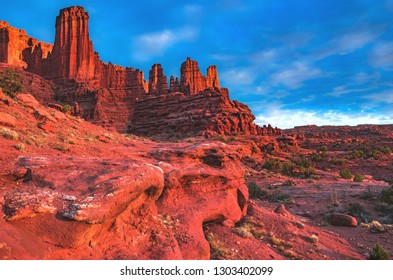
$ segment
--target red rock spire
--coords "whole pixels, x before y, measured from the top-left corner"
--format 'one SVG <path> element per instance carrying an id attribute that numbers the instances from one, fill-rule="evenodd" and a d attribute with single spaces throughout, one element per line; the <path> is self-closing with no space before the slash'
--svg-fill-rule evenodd
<path id="1" fill-rule="evenodd" d="M 51 78 L 65 78 L 74 79 L 78 81 L 87 81 L 93 79 L 95 74 L 95 55 L 92 43 L 89 37 L 88 24 L 89 14 L 85 12 L 83 7 L 77 6 L 66 8 L 61 10 L 59 15 L 56 19 L 56 34 L 54 47 L 50 59 L 48 71 L 47 75 Z"/>
<path id="2" fill-rule="evenodd" d="M 205 89 L 206 89 L 206 82 L 205 77 L 201 74 L 197 61 L 191 60 L 189 56 L 186 61 L 181 65 L 181 74 L 180 83 L 181 91 L 187 94 L 191 95 L 196 94 Z"/>
<path id="3" fill-rule="evenodd" d="M 220 89 L 220 83 L 218 79 L 218 75 L 217 71 L 216 66 L 209 66 L 207 70 L 207 75 L 205 78 L 201 73 L 197 61 L 192 60 L 188 57 L 186 61 L 182 64 L 181 69 L 180 90 L 185 93 L 191 95 L 196 94 L 208 88 L 215 88 Z"/>
<path id="4" fill-rule="evenodd" d="M 220 83 L 218 77 L 218 73 L 215 65 L 211 65 L 213 66 L 209 66 L 207 70 L 206 83 L 206 87 L 211 88 L 215 88 L 219 89 L 220 87 Z"/>
<path id="5" fill-rule="evenodd" d="M 149 94 L 163 94 L 168 93 L 168 84 L 166 76 L 164 74 L 163 69 L 160 64 L 154 64 L 151 69 L 149 73 L 149 79 L 148 90 Z"/>

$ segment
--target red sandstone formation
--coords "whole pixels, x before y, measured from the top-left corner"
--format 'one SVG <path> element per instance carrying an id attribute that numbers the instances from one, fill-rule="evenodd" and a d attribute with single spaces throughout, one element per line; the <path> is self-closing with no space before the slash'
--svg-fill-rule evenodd
<path id="1" fill-rule="evenodd" d="M 56 19 L 56 35 L 53 50 L 48 59 L 49 66 L 45 75 L 46 77 L 54 79 L 61 78 L 74 79 L 80 81 L 91 81 L 95 76 L 96 63 L 98 62 L 98 55 L 94 53 L 93 45 L 89 38 L 88 25 L 88 21 L 89 17 L 82 7 L 71 7 L 60 10 L 60 14 Z"/>
<path id="2" fill-rule="evenodd" d="M 207 70 L 206 83 L 206 87 L 209 88 L 213 88 L 220 89 L 220 82 L 219 82 L 217 69 L 215 65 L 211 65 L 213 66 L 209 66 Z"/>
<path id="3" fill-rule="evenodd" d="M 27 35 L 25 31 L 12 27 L 6 22 L 0 20 L 0 62 L 2 62 L 25 68 L 29 71 L 37 74 L 42 75 L 42 64 L 44 60 L 52 50 L 52 46 L 53 45 L 41 42 Z"/>
<path id="4" fill-rule="evenodd" d="M 149 73 L 149 81 L 148 90 L 149 94 L 167 94 L 168 92 L 168 84 L 167 79 L 160 64 L 154 64 L 151 69 Z M 172 79 L 171 82 L 172 84 Z"/>
<path id="5" fill-rule="evenodd" d="M 271 126 L 262 128 L 254 124 L 255 117 L 251 113 L 250 109 L 245 105 L 239 102 L 230 100 L 228 93 L 225 89 L 217 90 L 208 89 L 198 94 L 188 96 L 181 93 L 174 93 L 141 100 L 136 102 L 132 122 L 129 128 L 129 132 L 134 134 L 152 136 L 162 135 L 162 137 L 175 136 L 180 137 L 200 135 L 209 136 L 220 135 L 248 134 L 253 135 L 280 135 L 281 130 L 272 128 Z"/>
<path id="6" fill-rule="evenodd" d="M 210 66 L 207 70 L 207 75 L 205 78 L 200 72 L 198 64 L 196 61 L 192 60 L 188 57 L 186 61 L 181 65 L 181 71 L 180 86 L 181 92 L 192 95 L 197 94 L 202 91 L 208 88 L 213 88 L 220 89 L 220 84 L 218 78 L 218 74 L 215 66 Z"/>
<path id="7" fill-rule="evenodd" d="M 172 75 L 170 78 L 170 90 L 168 91 L 173 92 L 180 92 L 180 86 L 178 78 L 176 76 L 176 80 Z"/>
<path id="8" fill-rule="evenodd" d="M 182 65 L 180 71 L 180 79 L 171 76 L 169 85 L 161 65 L 155 63 L 150 71 L 148 84 L 144 79 L 144 72 L 137 69 L 120 67 L 109 63 L 103 63 L 95 51 L 89 36 L 88 22 L 89 16 L 82 7 L 76 6 L 61 10 L 56 20 L 56 32 L 54 45 L 44 44 L 26 35 L 24 31 L 14 29 L 4 22 L 0 23 L 0 45 L 1 53 L 0 60 L 14 66 L 19 66 L 30 72 L 40 75 L 54 83 L 50 93 L 46 89 L 43 94 L 37 90 L 29 91 L 39 99 L 49 103 L 54 103 L 48 96 L 55 99 L 57 103 L 72 105 L 77 104 L 78 110 L 73 109 L 74 113 L 96 124 L 125 133 L 128 125 L 132 127 L 131 131 L 153 135 L 157 133 L 167 134 L 171 131 L 193 135 L 229 134 L 278 134 L 272 129 L 259 127 L 253 124 L 254 118 L 247 106 L 235 101 L 230 101 L 227 90 L 221 89 L 216 66 L 208 66 L 206 78 L 201 73 L 197 62 L 188 58 Z M 143 126 L 151 122 L 156 117 L 148 115 L 151 113 L 166 119 L 160 119 L 147 131 Z M 181 93 L 174 96 L 168 96 L 168 100 L 179 102 L 181 106 L 174 104 L 161 104 L 162 100 L 167 100 L 167 93 Z M 164 95 L 157 99 L 148 99 L 153 95 Z M 194 99 L 187 96 L 201 94 Z M 145 108 L 145 104 L 149 104 L 150 108 Z M 133 111 L 137 111 L 135 119 Z M 155 131 L 159 126 L 163 129 Z M 202 93 L 208 89 L 208 93 Z"/>

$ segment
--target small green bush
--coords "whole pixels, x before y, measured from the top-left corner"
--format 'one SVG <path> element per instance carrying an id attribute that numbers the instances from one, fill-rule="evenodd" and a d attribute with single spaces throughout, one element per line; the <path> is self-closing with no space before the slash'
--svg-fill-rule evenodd
<path id="1" fill-rule="evenodd" d="M 268 194 L 266 190 L 262 190 L 255 182 L 251 182 L 247 184 L 248 189 L 250 198 L 257 198 L 261 199 L 266 197 Z"/>
<path id="2" fill-rule="evenodd" d="M 362 150 L 358 149 L 353 151 L 352 151 L 351 155 L 352 159 L 359 159 L 363 157 L 364 153 Z"/>
<path id="3" fill-rule="evenodd" d="M 71 106 L 67 104 L 63 106 L 63 112 L 65 113 L 70 112 L 72 108 L 71 107 Z"/>
<path id="4" fill-rule="evenodd" d="M 352 174 L 349 169 L 345 168 L 341 170 L 340 173 L 340 177 L 346 179 L 350 179 L 352 178 Z"/>
<path id="5" fill-rule="evenodd" d="M 326 153 L 328 150 L 327 146 L 323 146 L 320 150 L 322 153 L 326 154 Z"/>
<path id="6" fill-rule="evenodd" d="M 384 154 L 388 156 L 390 156 L 392 152 L 391 148 L 386 146 L 384 147 L 382 147 L 380 151 Z"/>
<path id="7" fill-rule="evenodd" d="M 227 139 L 222 136 L 218 136 L 216 140 L 222 142 L 223 143 L 227 143 Z"/>
<path id="8" fill-rule="evenodd" d="M 20 75 L 17 71 L 8 69 L 1 72 L 0 73 L 0 88 L 2 88 L 4 93 L 10 96 L 14 96 L 15 94 L 16 93 L 21 91 L 22 89 L 21 79 Z"/>
<path id="9" fill-rule="evenodd" d="M 265 162 L 263 166 L 264 168 L 269 170 L 272 171 L 277 171 L 281 170 L 282 166 L 281 162 L 277 159 L 273 158 L 268 158 Z"/>
<path id="10" fill-rule="evenodd" d="M 393 205 L 393 186 L 389 187 L 391 188 L 382 191 L 380 195 L 380 199 L 381 201 L 390 205 Z"/>
<path id="11" fill-rule="evenodd" d="M 356 182 L 363 182 L 364 178 L 364 176 L 360 174 L 356 174 L 354 177 L 353 181 Z"/>
<path id="12" fill-rule="evenodd" d="M 390 258 L 390 256 L 389 255 L 381 245 L 377 243 L 378 244 L 375 244 L 373 248 L 370 252 L 369 260 L 389 260 Z"/>

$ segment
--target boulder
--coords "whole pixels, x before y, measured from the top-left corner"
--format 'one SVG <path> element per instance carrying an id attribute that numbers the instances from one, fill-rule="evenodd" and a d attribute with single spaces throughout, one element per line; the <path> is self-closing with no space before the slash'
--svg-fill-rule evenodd
<path id="1" fill-rule="evenodd" d="M 329 220 L 331 224 L 337 226 L 356 227 L 358 226 L 358 223 L 355 217 L 345 214 L 337 213 L 335 213 L 330 216 Z"/>

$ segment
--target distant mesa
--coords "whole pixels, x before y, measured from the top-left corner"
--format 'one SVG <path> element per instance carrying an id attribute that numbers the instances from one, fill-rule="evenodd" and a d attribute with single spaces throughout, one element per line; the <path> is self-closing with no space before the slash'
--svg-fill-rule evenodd
<path id="1" fill-rule="evenodd" d="M 255 119 L 248 107 L 238 102 L 230 101 L 227 89 L 221 88 L 217 69 L 214 65 L 207 68 L 206 77 L 201 72 L 197 62 L 188 57 L 180 69 L 180 78 L 171 76 L 169 82 L 160 64 L 154 64 L 149 72 L 149 80 L 145 80 L 143 71 L 132 68 L 126 68 L 101 61 L 98 53 L 94 51 L 93 42 L 90 40 L 88 26 L 89 15 L 81 5 L 62 9 L 56 19 L 56 32 L 54 44 L 43 43 L 27 35 L 25 31 L 14 28 L 4 21 L 0 21 L 0 62 L 19 67 L 31 73 L 38 75 L 54 84 L 52 92 L 47 92 L 56 102 L 73 106 L 73 112 L 89 121 L 120 132 L 146 133 L 143 127 L 155 122 L 157 115 L 161 116 L 160 125 L 152 125 L 157 129 L 156 133 L 149 129 L 149 134 L 169 134 L 178 133 L 184 135 L 249 134 L 259 135 L 264 134 L 280 134 L 281 130 L 270 128 L 262 129 L 253 123 Z M 44 97 L 43 100 L 47 100 L 51 97 Z M 189 121 L 192 126 L 185 124 Z M 184 125 L 190 128 L 185 130 Z"/>

